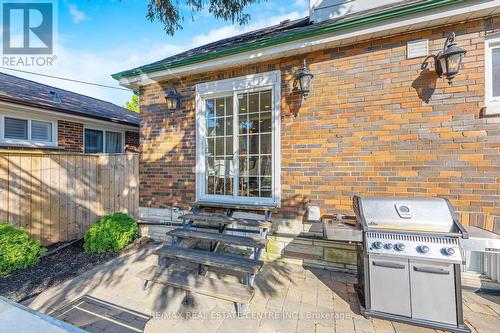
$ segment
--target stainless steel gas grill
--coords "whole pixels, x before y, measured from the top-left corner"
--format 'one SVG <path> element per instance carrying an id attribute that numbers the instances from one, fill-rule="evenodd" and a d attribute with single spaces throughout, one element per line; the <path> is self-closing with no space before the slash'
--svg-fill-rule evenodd
<path id="1" fill-rule="evenodd" d="M 463 321 L 461 285 L 460 278 L 460 265 L 463 261 L 463 252 L 460 238 L 467 238 L 466 231 L 456 218 L 451 205 L 446 199 L 436 198 L 429 199 L 365 198 L 355 196 L 353 200 L 357 221 L 363 231 L 363 244 L 359 247 L 358 264 L 358 292 L 364 315 L 398 321 L 438 329 L 459 332 L 471 332 Z"/>

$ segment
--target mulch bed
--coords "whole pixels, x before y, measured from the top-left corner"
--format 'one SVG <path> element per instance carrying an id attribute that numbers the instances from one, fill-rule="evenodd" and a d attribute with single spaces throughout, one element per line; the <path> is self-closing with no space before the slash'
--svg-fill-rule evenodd
<path id="1" fill-rule="evenodd" d="M 137 239 L 118 253 L 105 253 L 101 254 L 89 253 L 84 252 L 83 247 L 83 240 L 78 241 L 53 253 L 40 258 L 38 264 L 28 269 L 16 271 L 12 274 L 5 277 L 0 277 L 0 295 L 17 302 L 21 302 L 37 295 L 47 289 L 79 275 L 89 270 L 98 265 L 106 262 L 123 254 L 139 248 L 151 241 L 149 238 L 144 237 Z M 58 243 L 48 247 L 49 252 L 60 247 L 65 244 Z"/>

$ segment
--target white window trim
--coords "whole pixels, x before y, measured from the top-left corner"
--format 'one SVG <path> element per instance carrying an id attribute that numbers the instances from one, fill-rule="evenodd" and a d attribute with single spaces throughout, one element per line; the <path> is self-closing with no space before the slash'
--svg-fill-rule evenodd
<path id="1" fill-rule="evenodd" d="M 85 130 L 90 130 L 99 131 L 103 132 L 103 151 L 102 153 L 108 154 L 108 152 L 106 152 L 106 136 L 105 132 L 111 132 L 120 133 L 122 137 L 121 153 L 124 153 L 125 149 L 125 131 L 111 129 L 107 129 L 102 127 L 98 127 L 92 126 L 93 127 L 84 126 L 83 135 L 83 150 L 85 154 L 91 154 L 84 151 L 86 146 L 85 143 Z M 114 154 L 118 154 L 120 153 L 116 153 Z"/>
<path id="2" fill-rule="evenodd" d="M 57 135 L 58 131 L 57 122 L 56 122 L 42 118 L 36 118 L 21 116 L 23 115 L 1 113 L 0 116 L 0 143 L 4 145 L 16 145 L 30 147 L 58 147 L 57 139 L 58 141 Z M 27 132 L 28 136 L 28 140 L 19 139 L 15 139 L 5 138 L 5 117 L 10 118 L 27 120 L 28 124 Z M 31 121 L 37 121 L 49 123 L 51 124 L 52 134 L 52 141 L 48 141 L 34 140 L 31 139 Z"/>
<path id="3" fill-rule="evenodd" d="M 492 93 L 493 87 L 492 88 L 493 80 L 492 55 L 492 50 L 495 49 L 500 48 L 500 35 L 497 34 L 491 37 L 485 39 L 485 104 L 486 108 L 485 115 L 495 115 L 500 114 L 500 96 L 494 98 Z"/>
<path id="4" fill-rule="evenodd" d="M 281 79 L 281 72 L 278 70 L 263 73 L 204 83 L 196 85 L 196 201 L 219 203 L 280 207 L 281 203 L 280 170 L 281 161 L 280 158 L 280 136 L 281 122 L 280 117 Z M 233 94 L 234 110 L 236 110 L 237 99 L 236 94 L 240 92 L 244 92 L 267 89 L 273 88 L 273 117 L 272 121 L 273 131 L 272 153 L 273 159 L 273 189 L 271 198 L 249 197 L 242 197 L 215 195 L 209 195 L 205 194 L 205 172 L 206 168 L 205 161 L 206 154 L 205 143 L 206 131 L 205 124 L 204 99 Z M 232 126 L 235 134 L 238 131 L 237 126 Z M 238 149 L 235 145 L 234 149 L 235 153 Z M 237 153 L 232 158 L 236 159 Z"/>

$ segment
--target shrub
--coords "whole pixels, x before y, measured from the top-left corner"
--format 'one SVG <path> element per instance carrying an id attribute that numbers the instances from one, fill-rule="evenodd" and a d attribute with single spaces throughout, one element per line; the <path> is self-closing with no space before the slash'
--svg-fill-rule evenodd
<path id="1" fill-rule="evenodd" d="M 0 224 L 0 277 L 8 275 L 19 269 L 24 269 L 34 265 L 38 262 L 39 256 L 46 252 L 46 249 L 41 246 L 40 241 L 32 239 L 26 231 L 14 228 L 11 224 Z"/>
<path id="2" fill-rule="evenodd" d="M 123 213 L 118 212 L 113 214 L 104 216 L 96 221 L 84 235 L 84 248 L 86 252 L 102 253 L 105 252 L 112 251 L 116 252 L 122 249 L 136 237 L 138 233 L 138 227 L 136 222 L 134 219 Z"/>

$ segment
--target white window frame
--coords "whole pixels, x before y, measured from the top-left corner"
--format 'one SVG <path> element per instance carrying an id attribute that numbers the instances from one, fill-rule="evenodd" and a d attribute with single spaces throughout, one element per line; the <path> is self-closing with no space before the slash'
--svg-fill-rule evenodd
<path id="1" fill-rule="evenodd" d="M 485 39 L 485 97 L 486 115 L 493 115 L 500 114 L 500 96 L 494 97 L 493 94 L 493 76 L 492 59 L 493 49 L 500 49 L 500 35 L 497 34 L 491 37 Z"/>
<path id="2" fill-rule="evenodd" d="M 85 143 L 85 130 L 90 130 L 99 131 L 103 133 L 103 151 L 102 153 L 109 154 L 106 150 L 106 133 L 104 132 L 111 132 L 120 133 L 122 138 L 121 152 L 117 153 L 111 153 L 113 154 L 117 154 L 124 153 L 125 149 L 125 131 L 119 130 L 100 128 L 102 127 L 86 126 L 85 125 L 83 132 L 83 150 L 85 154 L 92 154 L 85 151 L 86 144 Z"/>
<path id="3" fill-rule="evenodd" d="M 278 70 L 263 73 L 204 83 L 196 85 L 196 202 L 203 202 L 280 207 L 281 203 L 280 170 L 281 161 L 280 158 L 280 131 L 281 127 L 280 114 L 281 82 L 281 72 Z M 273 159 L 272 182 L 272 198 L 250 197 L 227 196 L 221 195 L 205 194 L 206 148 L 206 133 L 205 100 L 217 97 L 233 95 L 233 110 L 237 110 L 237 94 L 241 93 L 264 90 L 272 88 L 273 98 L 272 123 L 273 136 L 272 134 L 272 153 Z M 233 117 L 233 136 L 238 138 L 238 127 L 236 121 L 237 117 Z M 238 145 L 233 145 L 233 163 L 236 164 Z M 237 177 L 238 170 L 234 169 Z M 236 187 L 237 183 L 232 186 Z"/>
<path id="4" fill-rule="evenodd" d="M 21 116 L 23 115 L 1 113 L 0 116 L 0 143 L 4 145 L 15 145 L 33 147 L 57 147 L 57 135 L 58 131 L 57 126 L 57 122 L 41 118 L 36 118 Z M 17 139 L 5 138 L 5 118 L 10 118 L 23 120 L 27 120 L 27 130 L 28 138 L 27 140 L 21 139 Z M 34 121 L 45 122 L 51 124 L 52 136 L 52 141 L 32 140 L 31 137 L 32 136 L 31 129 L 31 122 Z"/>

